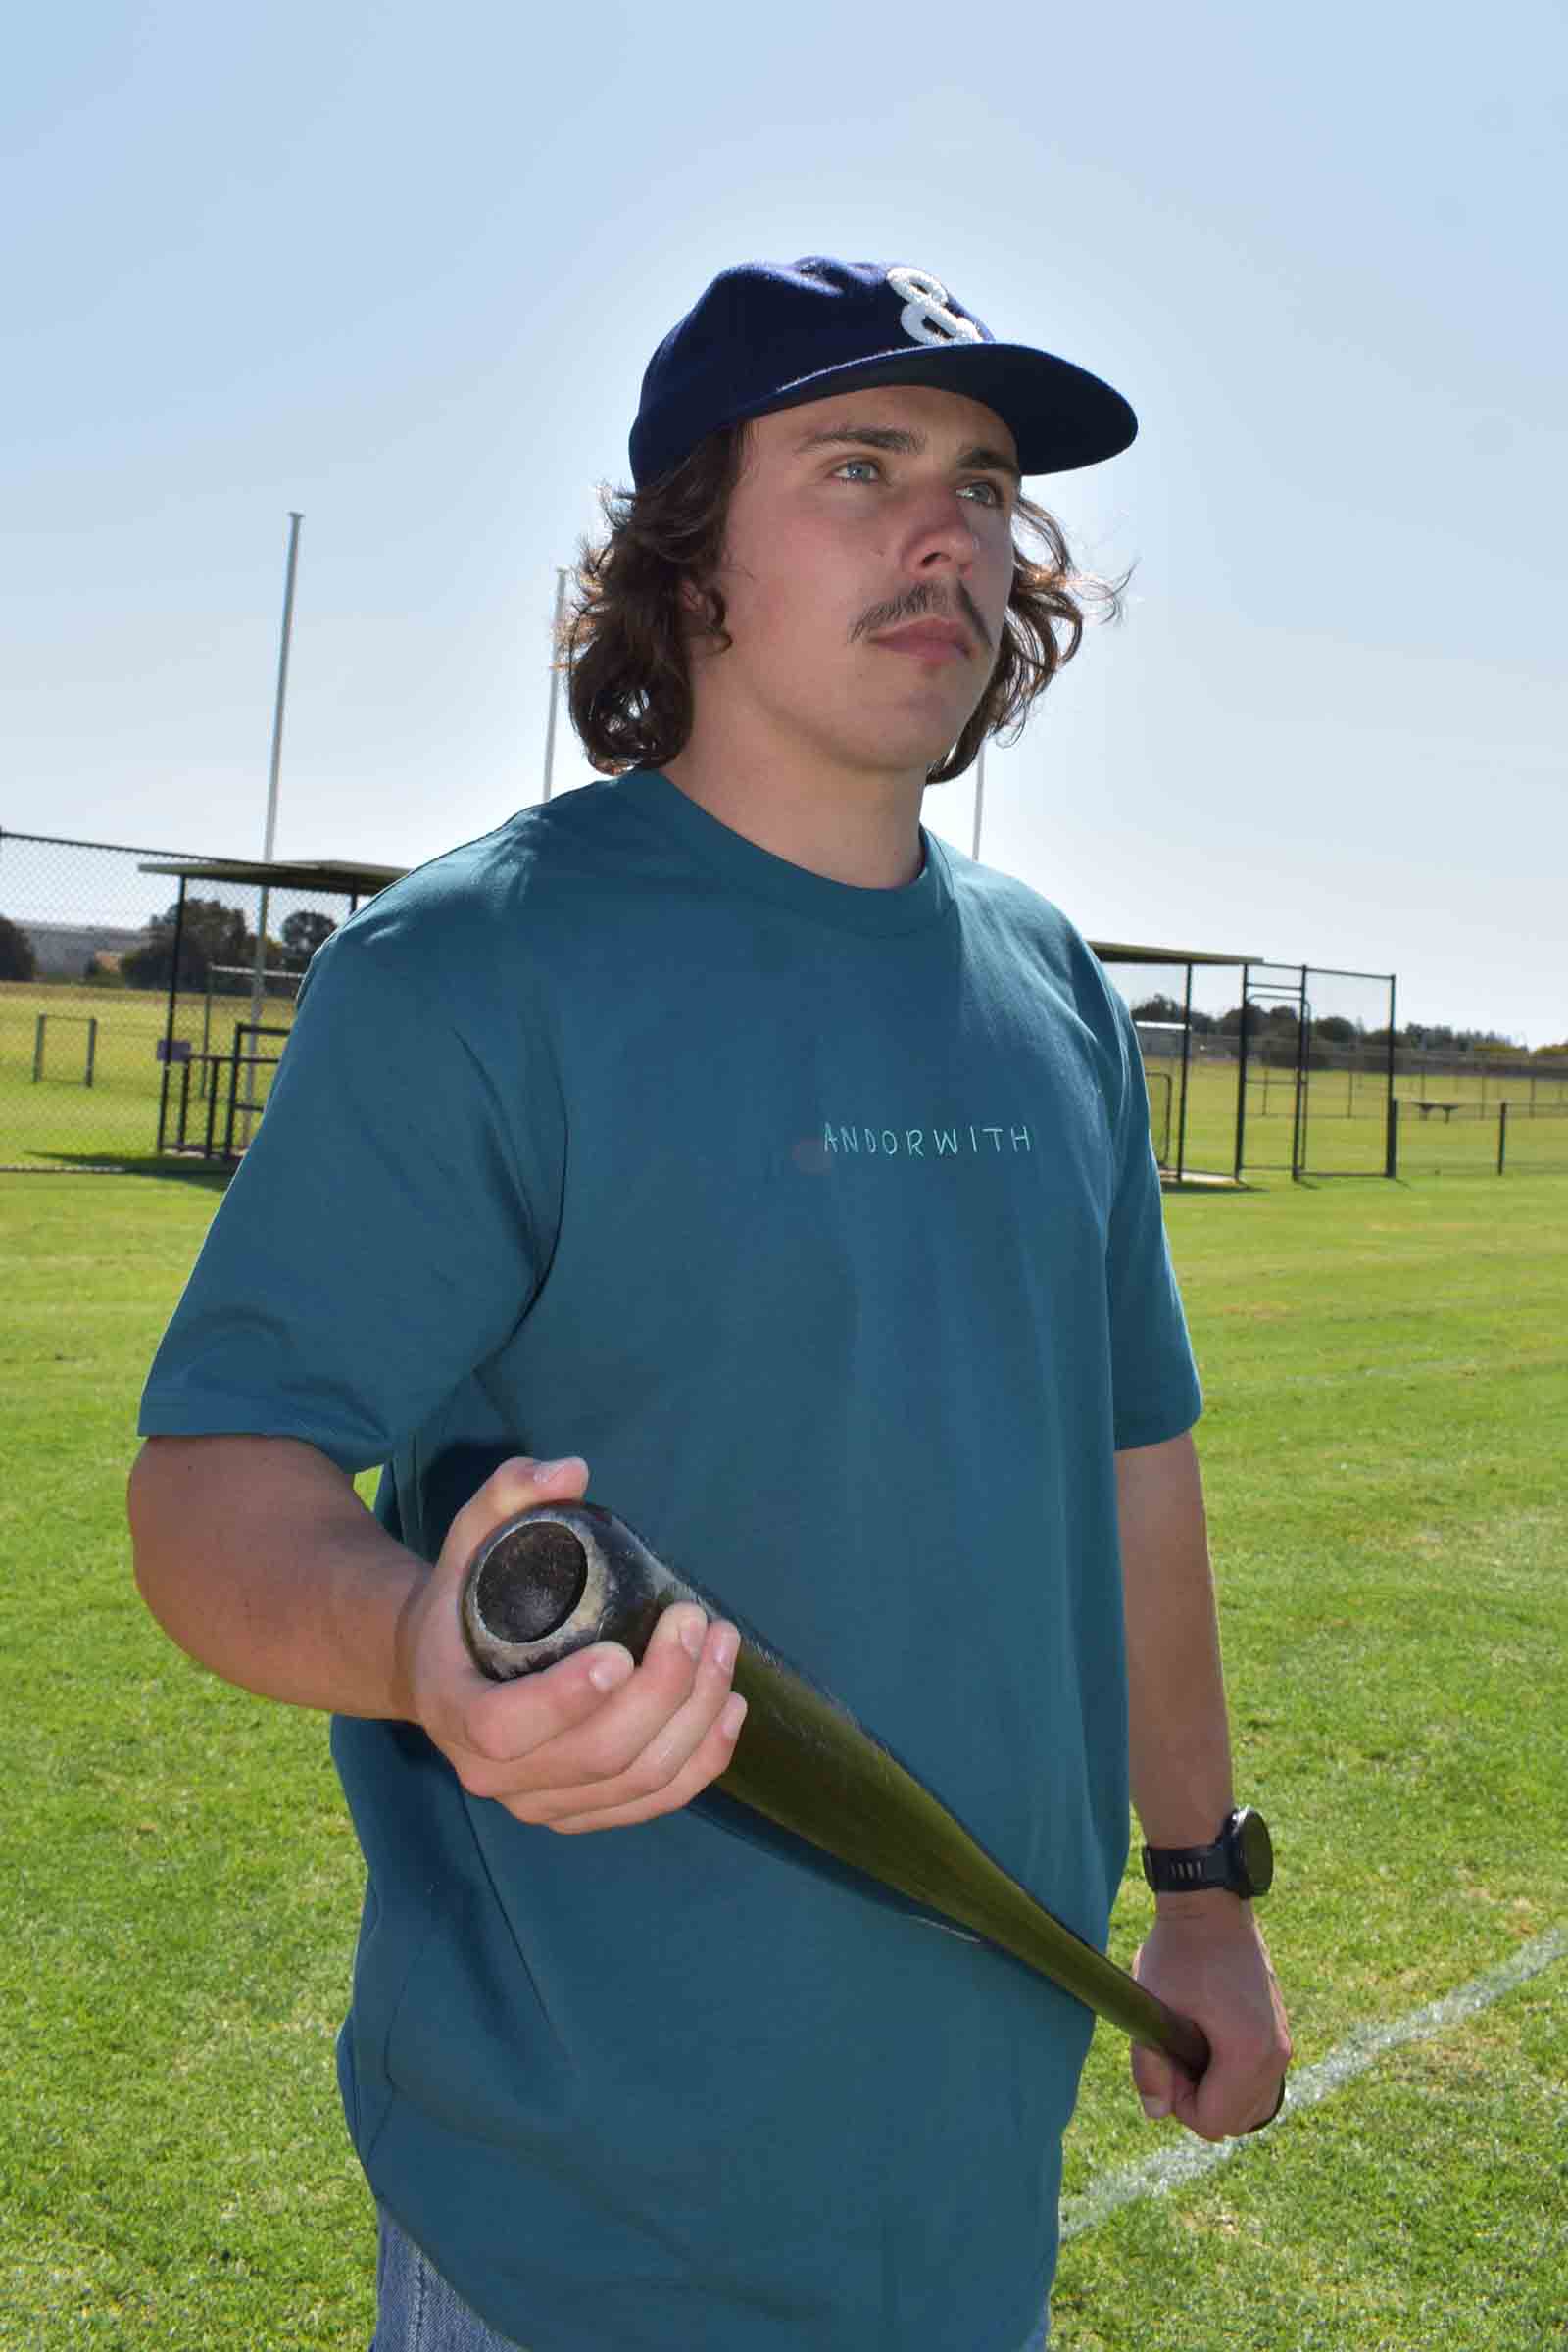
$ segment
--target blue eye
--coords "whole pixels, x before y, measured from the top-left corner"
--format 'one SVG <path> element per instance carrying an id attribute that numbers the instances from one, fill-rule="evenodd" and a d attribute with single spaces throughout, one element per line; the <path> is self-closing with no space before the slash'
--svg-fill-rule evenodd
<path id="1" fill-rule="evenodd" d="M 990 493 L 987 503 L 999 510 L 1005 508 L 1005 497 L 999 485 L 992 479 L 978 479 L 962 486 L 967 490 L 980 489 Z M 834 470 L 835 478 L 844 476 L 853 467 L 866 467 L 880 477 L 882 470 L 879 461 L 866 457 L 844 460 Z"/>

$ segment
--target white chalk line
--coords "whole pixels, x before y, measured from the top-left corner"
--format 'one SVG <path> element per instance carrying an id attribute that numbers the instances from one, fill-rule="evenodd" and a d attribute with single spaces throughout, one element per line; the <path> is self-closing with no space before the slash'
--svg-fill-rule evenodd
<path id="1" fill-rule="evenodd" d="M 1212 2144 L 1191 2139 L 1104 2175 L 1080 2195 L 1062 2199 L 1059 2236 L 1064 2241 L 1096 2227 L 1125 2205 L 1143 2197 L 1167 2193 L 1272 2140 L 1293 2116 L 1322 2101 L 1394 2048 L 1439 2034 L 1478 2014 L 1531 1979 L 1542 1975 L 1568 1952 L 1568 1926 L 1558 1925 L 1519 1948 L 1510 1959 L 1399 2020 L 1355 2029 L 1342 2045 L 1316 2064 L 1290 2076 L 1285 2109 L 1265 2133 Z"/>

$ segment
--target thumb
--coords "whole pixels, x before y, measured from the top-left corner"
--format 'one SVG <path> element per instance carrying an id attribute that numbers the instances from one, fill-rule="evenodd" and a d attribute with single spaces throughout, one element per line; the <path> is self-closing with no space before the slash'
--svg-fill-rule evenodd
<path id="1" fill-rule="evenodd" d="M 1177 2070 L 1171 2061 L 1158 2053 L 1135 2043 L 1130 2054 L 1134 2085 L 1148 2119 L 1158 2120 L 1172 2113 L 1177 2085 Z"/>

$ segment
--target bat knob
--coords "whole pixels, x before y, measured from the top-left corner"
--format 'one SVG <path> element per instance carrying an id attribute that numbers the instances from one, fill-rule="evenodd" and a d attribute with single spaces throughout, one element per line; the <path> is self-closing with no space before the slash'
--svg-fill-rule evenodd
<path id="1" fill-rule="evenodd" d="M 465 1572 L 460 1604 L 463 1632 L 475 1661 L 491 1678 L 505 1680 L 542 1670 L 598 1640 L 620 1641 L 639 1658 L 662 1606 L 688 1593 L 626 1526 L 604 1508 L 586 1503 L 542 1504 L 497 1527 L 477 1547 Z"/>
<path id="2" fill-rule="evenodd" d="M 577 1606 L 587 1582 L 588 1556 L 578 1534 L 557 1519 L 503 1526 L 474 1559 L 471 1607 L 497 1640 L 508 1642 L 531 1642 L 557 1632 Z"/>

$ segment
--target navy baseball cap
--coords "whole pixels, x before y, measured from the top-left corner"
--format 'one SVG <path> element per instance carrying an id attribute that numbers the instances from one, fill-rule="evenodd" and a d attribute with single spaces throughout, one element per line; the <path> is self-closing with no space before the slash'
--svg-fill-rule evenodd
<path id="1" fill-rule="evenodd" d="M 641 490 L 676 466 L 710 432 L 755 416 L 868 385 L 917 383 L 960 393 L 992 408 L 1011 428 L 1023 474 L 1064 472 L 1107 459 L 1129 446 L 1137 433 L 1137 416 L 1123 397 L 1095 375 L 1054 355 L 1023 344 L 1002 342 L 932 274 L 914 267 L 810 257 L 788 264 L 750 262 L 722 271 L 661 344 L 646 370 L 628 450 L 635 486 Z"/>

